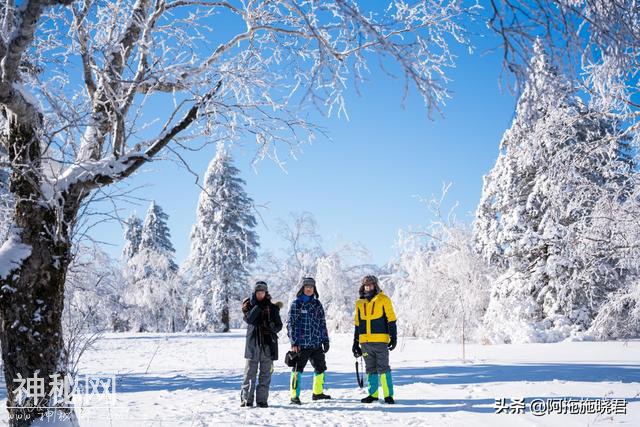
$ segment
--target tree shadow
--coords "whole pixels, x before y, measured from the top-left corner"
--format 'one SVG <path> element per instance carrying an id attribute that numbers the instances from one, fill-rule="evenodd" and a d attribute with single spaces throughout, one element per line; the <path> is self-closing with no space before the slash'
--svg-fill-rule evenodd
<path id="1" fill-rule="evenodd" d="M 128 336 L 119 336 L 115 333 L 111 335 L 107 335 L 100 337 L 100 341 L 121 340 L 129 341 L 136 340 L 161 340 L 165 339 L 171 341 L 206 339 L 244 339 L 246 335 L 245 331 L 234 332 L 218 333 L 166 333 L 144 332 Z"/>
<path id="2" fill-rule="evenodd" d="M 588 382 L 620 382 L 627 383 L 640 382 L 640 365 L 622 364 L 590 364 L 568 363 L 537 363 L 535 364 L 516 364 L 512 365 L 482 364 L 447 366 L 435 366 L 420 368 L 402 368 L 393 370 L 394 382 L 399 385 L 419 382 L 434 384 L 469 384 L 493 382 L 519 382 L 526 381 L 530 382 L 563 381 Z"/>
<path id="3" fill-rule="evenodd" d="M 395 385 L 400 386 L 419 383 L 435 385 L 478 384 L 493 382 L 538 382 L 561 381 L 588 382 L 614 382 L 631 383 L 640 382 L 640 366 L 632 365 L 551 363 L 547 364 L 495 365 L 491 364 L 445 366 L 433 366 L 418 368 L 399 368 L 393 370 L 393 380 Z M 242 374 L 225 374 L 213 376 L 196 376 L 180 374 L 161 376 L 130 373 L 118 376 L 118 391 L 127 393 L 145 391 L 164 390 L 171 391 L 187 389 L 200 390 L 208 389 L 239 390 L 242 379 Z M 352 389 L 357 387 L 355 372 L 331 372 L 330 370 L 325 373 L 325 382 L 328 389 Z M 290 373 L 279 371 L 272 374 L 271 390 L 280 391 L 289 389 Z M 301 381 L 302 388 L 311 387 L 313 372 L 304 372 Z"/>

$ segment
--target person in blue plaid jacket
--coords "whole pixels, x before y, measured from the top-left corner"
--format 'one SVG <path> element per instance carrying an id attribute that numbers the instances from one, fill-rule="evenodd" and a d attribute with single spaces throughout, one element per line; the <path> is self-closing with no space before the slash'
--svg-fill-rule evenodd
<path id="1" fill-rule="evenodd" d="M 329 395 L 324 394 L 324 383 L 326 367 L 325 354 L 329 349 L 329 340 L 324 310 L 319 298 L 314 279 L 310 277 L 305 277 L 296 298 L 292 303 L 289 313 L 287 325 L 288 334 L 291 344 L 291 351 L 296 352 L 295 364 L 292 369 L 291 378 L 291 403 L 300 405 L 300 391 L 301 375 L 308 360 L 314 369 L 313 388 L 312 400 L 331 399 Z"/>

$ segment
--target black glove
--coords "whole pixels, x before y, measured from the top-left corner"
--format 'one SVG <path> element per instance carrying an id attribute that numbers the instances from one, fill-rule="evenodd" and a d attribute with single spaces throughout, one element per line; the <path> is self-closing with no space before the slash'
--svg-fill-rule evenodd
<path id="1" fill-rule="evenodd" d="M 323 342 L 321 345 L 323 353 L 327 353 L 329 351 L 330 345 L 328 341 L 327 342 Z"/>
<path id="2" fill-rule="evenodd" d="M 395 349 L 397 344 L 397 328 L 396 321 L 391 321 L 393 322 L 389 322 L 388 327 L 390 337 L 390 341 L 388 345 L 388 349 L 391 351 Z"/>
<path id="3" fill-rule="evenodd" d="M 258 304 L 258 302 L 255 294 L 254 292 L 251 296 L 250 301 L 251 306 L 254 306 Z"/>
<path id="4" fill-rule="evenodd" d="M 395 349 L 397 344 L 397 337 L 395 336 L 391 336 L 390 341 L 388 345 L 388 349 L 391 351 Z"/>
<path id="5" fill-rule="evenodd" d="M 353 341 L 352 352 L 355 358 L 362 356 L 362 351 L 359 345 L 359 341 L 357 340 L 355 340 Z"/>

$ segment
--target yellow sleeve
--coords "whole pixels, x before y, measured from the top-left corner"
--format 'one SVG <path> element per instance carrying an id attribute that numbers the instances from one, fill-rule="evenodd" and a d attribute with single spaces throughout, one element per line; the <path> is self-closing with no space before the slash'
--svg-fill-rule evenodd
<path id="1" fill-rule="evenodd" d="M 390 298 L 386 297 L 384 307 L 385 312 L 387 319 L 388 322 L 392 322 L 397 320 L 396 315 L 393 308 L 392 303 Z"/>
<path id="2" fill-rule="evenodd" d="M 356 301 L 355 307 L 354 324 L 355 326 L 359 326 L 358 306 L 358 301 Z"/>

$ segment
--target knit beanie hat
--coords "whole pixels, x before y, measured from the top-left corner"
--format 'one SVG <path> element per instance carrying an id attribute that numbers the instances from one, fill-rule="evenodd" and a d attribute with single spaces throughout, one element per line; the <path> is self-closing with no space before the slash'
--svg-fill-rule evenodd
<path id="1" fill-rule="evenodd" d="M 378 280 L 376 276 L 372 275 L 366 275 L 362 280 L 362 285 L 374 285 L 374 286 L 378 285 Z"/>
<path id="2" fill-rule="evenodd" d="M 266 282 L 262 281 L 257 281 L 254 288 L 254 292 L 262 291 L 266 292 L 268 291 L 268 287 Z"/>

